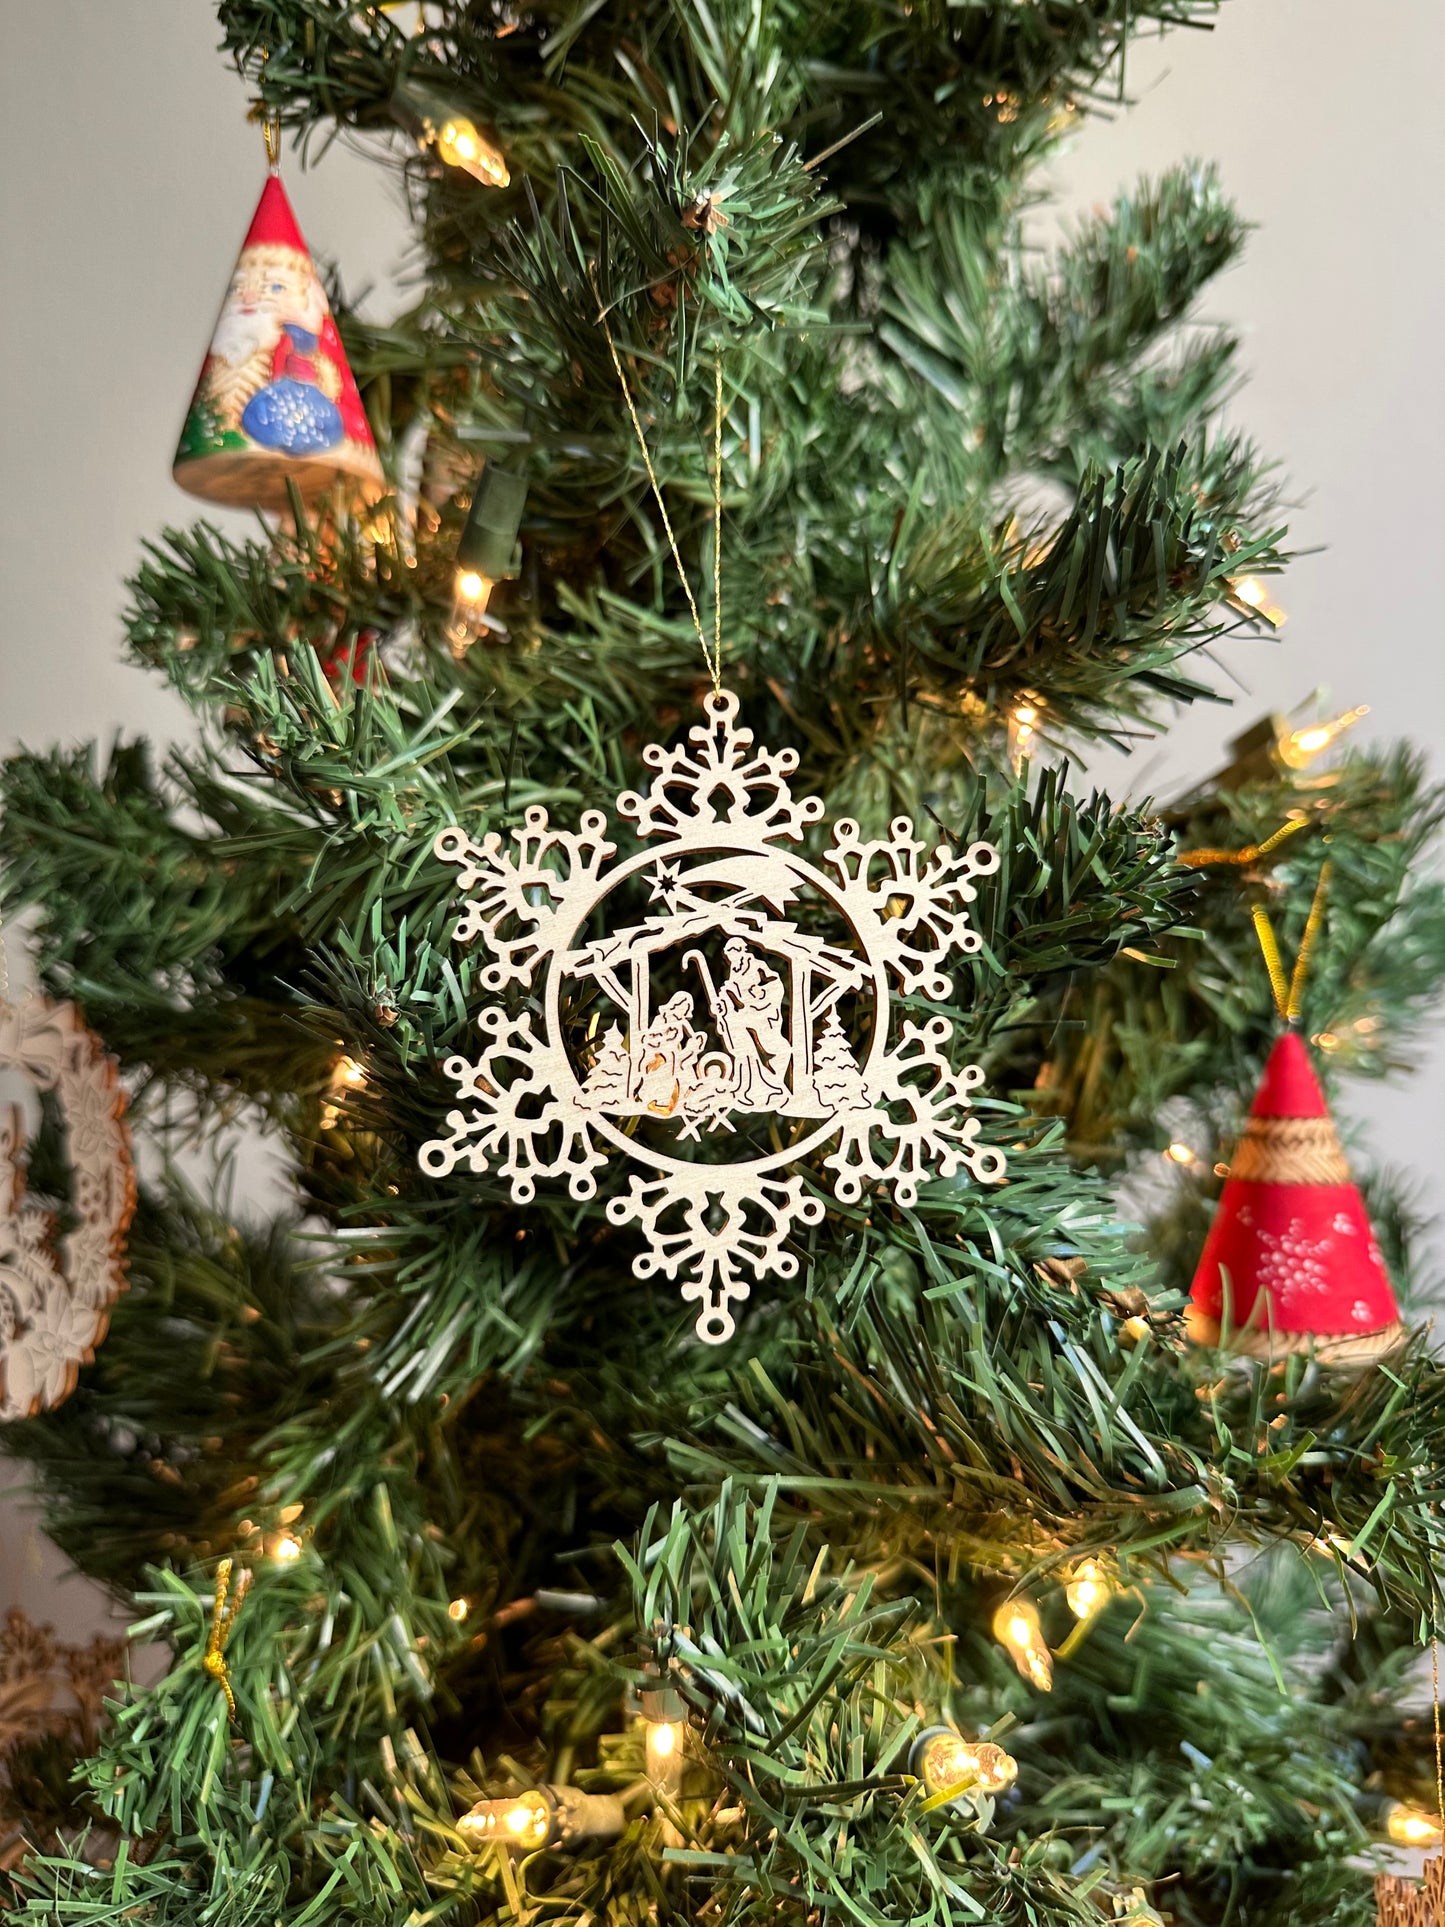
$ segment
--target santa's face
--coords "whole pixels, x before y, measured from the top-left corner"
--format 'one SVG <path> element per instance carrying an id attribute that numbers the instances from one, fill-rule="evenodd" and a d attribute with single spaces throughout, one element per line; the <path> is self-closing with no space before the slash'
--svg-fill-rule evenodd
<path id="1" fill-rule="evenodd" d="M 285 325 L 298 326 L 318 335 L 327 313 L 324 293 L 308 258 L 289 249 L 254 248 L 246 250 L 239 261 L 213 337 L 211 353 L 235 366 L 245 362 L 254 354 L 273 350 Z"/>

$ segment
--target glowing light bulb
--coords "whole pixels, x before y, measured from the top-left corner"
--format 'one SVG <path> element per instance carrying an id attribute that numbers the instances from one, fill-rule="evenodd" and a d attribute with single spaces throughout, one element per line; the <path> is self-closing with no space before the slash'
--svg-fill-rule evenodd
<path id="1" fill-rule="evenodd" d="M 1368 705 L 1360 705 L 1326 722 L 1283 733 L 1277 746 L 1279 759 L 1287 768 L 1297 769 L 1305 767 L 1313 757 L 1329 747 L 1342 735 L 1370 713 Z"/>
<path id="2" fill-rule="evenodd" d="M 677 1722 L 650 1723 L 647 1738 L 648 1751 L 659 1759 L 667 1759 L 673 1756 L 681 1745 L 681 1727 Z"/>
<path id="3" fill-rule="evenodd" d="M 1006 1649 L 1020 1673 L 1042 1691 L 1051 1690 L 1053 1676 L 1052 1657 L 1044 1640 L 1037 1610 L 1032 1601 L 1020 1598 L 1005 1603 L 995 1612 L 992 1628 L 994 1636 Z"/>
<path id="4" fill-rule="evenodd" d="M 458 569 L 455 579 L 452 618 L 447 634 L 454 658 L 460 660 L 473 643 L 487 630 L 486 615 L 495 581 L 473 569 Z"/>
<path id="5" fill-rule="evenodd" d="M 682 1721 L 646 1721 L 645 1749 L 647 1777 L 658 1791 L 675 1794 L 680 1787 L 683 1764 L 683 1751 L 686 1729 Z"/>
<path id="6" fill-rule="evenodd" d="M 511 177 L 505 159 L 499 149 L 482 135 L 469 118 L 457 114 L 445 121 L 436 137 L 437 152 L 447 164 L 462 169 L 484 185 L 499 188 L 508 187 Z"/>
<path id="7" fill-rule="evenodd" d="M 365 1066 L 349 1055 L 342 1055 L 333 1068 L 329 1088 L 329 1100 L 323 1105 L 320 1121 L 321 1129 L 326 1130 L 335 1128 L 341 1116 L 341 1100 L 347 1091 L 361 1089 L 368 1079 Z"/>
<path id="8" fill-rule="evenodd" d="M 676 1796 L 681 1787 L 687 1732 L 687 1705 L 677 1688 L 664 1682 L 659 1674 L 653 1670 L 650 1682 L 639 1691 L 638 1704 L 643 1729 L 647 1777 L 658 1792 Z"/>
<path id="9" fill-rule="evenodd" d="M 274 1536 L 268 1548 L 273 1558 L 282 1563 L 289 1563 L 300 1557 L 303 1550 L 302 1542 L 291 1532 L 281 1532 Z"/>
<path id="10" fill-rule="evenodd" d="M 1164 1155 L 1178 1165 L 1187 1166 L 1197 1162 L 1197 1156 L 1193 1149 L 1177 1139 L 1169 1144 Z"/>
<path id="11" fill-rule="evenodd" d="M 1398 1844 L 1419 1848 L 1438 1846 L 1445 1840 L 1445 1829 L 1439 1817 L 1422 1808 L 1406 1803 L 1396 1803 L 1391 1805 L 1386 1814 L 1386 1826 L 1389 1838 Z"/>
<path id="12" fill-rule="evenodd" d="M 1010 758 L 1016 770 L 1030 744 L 1038 724 L 1043 703 L 1041 698 L 1026 692 L 1009 713 L 1008 736 Z"/>
<path id="13" fill-rule="evenodd" d="M 925 1731 L 915 1743 L 910 1768 L 931 1794 L 960 1794 L 975 1788 L 988 1792 L 999 1792 L 1013 1784 L 1017 1777 L 1017 1763 L 1002 1747 L 987 1741 L 968 1741 L 951 1729 L 937 1728 Z"/>
<path id="14" fill-rule="evenodd" d="M 529 1792 L 512 1799 L 481 1800 L 457 1821 L 459 1829 L 479 1837 L 484 1841 L 521 1850 L 536 1849 L 546 1844 L 551 1831 L 551 1808 L 540 1793 Z"/>
<path id="15" fill-rule="evenodd" d="M 1098 1560 L 1090 1558 L 1078 1563 L 1065 1585 L 1065 1597 L 1071 1610 L 1080 1621 L 1090 1619 L 1106 1605 L 1115 1588 L 1110 1576 Z"/>
<path id="16" fill-rule="evenodd" d="M 456 1623 L 460 1623 L 466 1620 L 469 1614 L 470 1606 L 468 1599 L 464 1597 L 460 1597 L 452 1599 L 447 1609 L 449 1618 Z"/>
<path id="17" fill-rule="evenodd" d="M 1228 587 L 1233 600 L 1253 610 L 1274 627 L 1281 627 L 1287 619 L 1285 610 L 1269 602 L 1269 590 L 1264 581 L 1256 575 L 1228 578 Z"/>

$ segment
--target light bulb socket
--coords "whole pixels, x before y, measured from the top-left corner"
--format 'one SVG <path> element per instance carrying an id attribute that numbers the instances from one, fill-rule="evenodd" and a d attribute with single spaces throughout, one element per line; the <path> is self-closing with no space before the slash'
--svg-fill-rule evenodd
<path id="1" fill-rule="evenodd" d="M 526 475 L 487 462 L 480 473 L 456 553 L 456 569 L 473 572 L 491 582 L 517 576 L 520 566 L 518 544 L 520 525 L 527 498 Z"/>
<path id="2" fill-rule="evenodd" d="M 388 112 L 395 123 L 419 142 L 425 144 L 433 144 L 448 121 L 456 118 L 465 111 L 439 91 L 408 78 L 404 78 L 396 84 L 388 103 Z"/>
<path id="3" fill-rule="evenodd" d="M 544 1788 L 552 1803 L 552 1822 L 547 1845 L 562 1848 L 579 1848 L 593 1841 L 617 1838 L 628 1824 L 621 1796 L 586 1793 L 566 1785 Z"/>
<path id="4" fill-rule="evenodd" d="M 643 1687 L 638 1694 L 638 1709 L 642 1718 L 650 1724 L 684 1724 L 688 1718 L 688 1709 L 679 1691 L 671 1686 Z"/>
<path id="5" fill-rule="evenodd" d="M 922 1779 L 925 1759 L 929 1749 L 935 1741 L 942 1739 L 951 1741 L 959 1737 L 953 1728 L 944 1724 L 935 1724 L 921 1730 L 915 1739 L 909 1753 L 908 1771 L 913 1777 Z"/>

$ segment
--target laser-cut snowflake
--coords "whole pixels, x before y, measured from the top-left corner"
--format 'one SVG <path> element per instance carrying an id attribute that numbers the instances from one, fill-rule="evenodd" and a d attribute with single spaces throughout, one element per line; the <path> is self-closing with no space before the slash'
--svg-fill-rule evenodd
<path id="1" fill-rule="evenodd" d="M 457 866 L 465 904 L 455 937 L 486 945 L 485 990 L 530 989 L 543 1017 L 492 1005 L 481 1011 L 482 1055 L 446 1062 L 461 1104 L 419 1155 L 423 1170 L 442 1177 L 460 1165 L 508 1178 L 514 1202 L 530 1202 L 538 1179 L 565 1177 L 574 1200 L 592 1199 L 609 1151 L 645 1168 L 606 1207 L 613 1224 L 638 1223 L 647 1242 L 633 1264 L 639 1279 L 663 1274 L 700 1306 L 696 1331 L 706 1342 L 725 1342 L 753 1280 L 798 1275 L 793 1232 L 821 1221 L 826 1205 L 807 1179 L 812 1153 L 832 1144 L 823 1162 L 838 1200 L 854 1204 L 875 1183 L 909 1206 L 923 1181 L 966 1169 L 980 1182 L 1003 1178 L 1003 1152 L 980 1143 L 970 1101 L 984 1074 L 976 1065 L 954 1070 L 946 1054 L 953 1027 L 942 1015 L 895 1023 L 894 996 L 948 997 L 950 959 L 981 947 L 968 916 L 976 879 L 999 866 L 992 845 L 929 848 L 906 816 L 893 820 L 888 838 L 862 841 L 857 823 L 840 819 L 819 867 L 791 849 L 825 813 L 821 799 L 791 795 L 797 752 L 755 749 L 731 693 L 711 695 L 686 748 L 648 747 L 643 760 L 655 772 L 647 794 L 623 793 L 616 807 L 650 845 L 618 863 L 602 812 L 584 813 L 578 833 L 551 827 L 545 809 L 529 808 L 509 850 L 495 831 L 476 843 L 455 825 L 436 837 L 436 855 Z M 600 908 L 616 892 L 641 904 L 641 918 L 614 929 Z M 589 1003 L 593 1014 L 580 1043 L 575 1029 Z"/>

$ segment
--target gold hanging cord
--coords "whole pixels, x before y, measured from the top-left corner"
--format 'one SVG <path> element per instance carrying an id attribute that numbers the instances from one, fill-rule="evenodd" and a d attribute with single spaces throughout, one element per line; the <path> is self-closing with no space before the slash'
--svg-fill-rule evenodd
<path id="1" fill-rule="evenodd" d="M 679 580 L 687 600 L 693 624 L 715 693 L 721 693 L 721 509 L 722 497 L 721 452 L 723 417 L 723 389 L 720 357 L 715 356 L 713 462 L 714 557 L 713 584 L 714 606 L 714 632 L 711 646 L 704 631 L 696 601 L 649 452 L 634 400 L 597 290 L 595 277 L 589 270 L 594 295 L 598 300 L 598 315 L 656 504 L 666 533 Z"/>
<path id="2" fill-rule="evenodd" d="M 1442 1742 L 1438 1632 L 1432 1615 L 1431 1631 L 1432 1691 L 1433 1730 L 1436 1774 L 1437 1812 L 1443 1829 L 1445 1829 L 1445 1747 Z"/>
<path id="3" fill-rule="evenodd" d="M 243 1568 L 236 1577 L 234 1593 L 231 1589 L 233 1561 L 228 1556 L 219 1562 L 216 1573 L 215 1592 L 210 1626 L 202 1664 L 205 1671 L 220 1687 L 226 1702 L 229 1717 L 233 1722 L 237 1716 L 236 1702 L 231 1683 L 225 1648 L 247 1592 L 251 1576 L 249 1568 Z"/>
<path id="4" fill-rule="evenodd" d="M 1266 907 L 1261 902 L 1252 906 L 1252 917 L 1269 978 L 1278 1016 L 1286 1024 L 1294 1024 L 1299 1019 L 1308 969 L 1323 921 L 1326 894 L 1331 865 L 1327 859 L 1321 869 L 1292 974 L 1287 980 L 1277 939 Z"/>
<path id="5" fill-rule="evenodd" d="M 259 93 L 253 100 L 248 113 L 248 120 L 261 124 L 269 173 L 279 175 L 281 150 L 281 126 L 279 113 L 268 105 Z M 260 53 L 258 83 L 264 80 L 265 69 L 269 59 L 269 48 L 263 47 Z M 236 57 L 237 71 L 244 74 L 243 62 L 239 52 Z"/>

